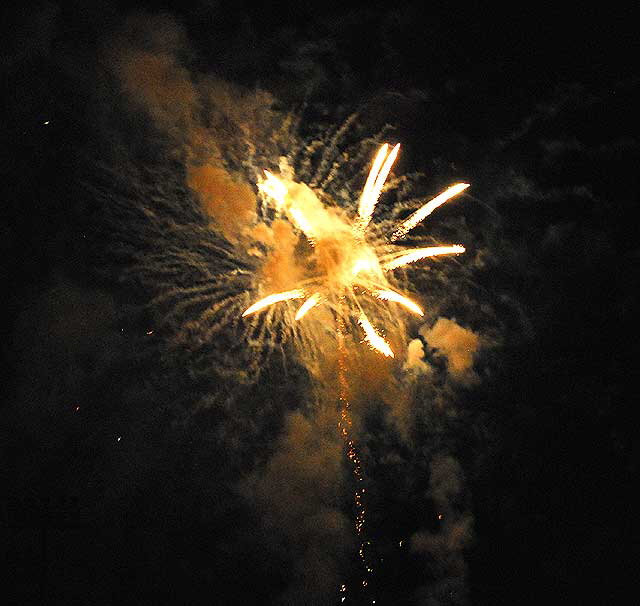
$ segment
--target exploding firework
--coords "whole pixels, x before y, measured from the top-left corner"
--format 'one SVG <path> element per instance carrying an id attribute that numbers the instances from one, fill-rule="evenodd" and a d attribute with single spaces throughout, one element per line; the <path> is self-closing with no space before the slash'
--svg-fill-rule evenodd
<path id="1" fill-rule="evenodd" d="M 430 257 L 463 253 L 465 249 L 460 245 L 443 246 L 409 249 L 395 244 L 442 204 L 468 187 L 466 183 L 455 184 L 422 206 L 401 223 L 388 239 L 371 238 L 368 231 L 376 205 L 400 148 L 399 143 L 390 150 L 385 142 L 376 155 L 359 199 L 357 214 L 353 219 L 323 206 L 313 191 L 307 186 L 275 177 L 271 172 L 264 170 L 265 177 L 257 186 L 273 202 L 275 212 L 286 217 L 306 239 L 310 250 L 306 256 L 300 281 L 293 289 L 268 295 L 254 303 L 242 313 L 243 317 L 249 316 L 280 302 L 306 298 L 295 314 L 294 321 L 300 321 L 321 304 L 327 305 L 343 323 L 355 316 L 370 347 L 385 356 L 395 357 L 390 345 L 371 322 L 361 302 L 363 296 L 396 304 L 420 316 L 424 313 L 417 304 L 391 287 L 387 275 L 394 270 Z"/>

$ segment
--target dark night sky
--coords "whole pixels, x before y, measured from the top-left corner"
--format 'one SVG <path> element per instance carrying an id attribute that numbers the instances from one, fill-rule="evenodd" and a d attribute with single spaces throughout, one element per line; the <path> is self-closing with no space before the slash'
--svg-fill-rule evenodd
<path id="1" fill-rule="evenodd" d="M 2 519 L 11 575 L 10 602 L 18 604 L 219 604 L 340 603 L 316 591 L 334 561 L 344 562 L 348 583 L 354 575 L 353 545 L 323 547 L 340 534 L 291 530 L 301 518 L 273 506 L 281 482 L 300 481 L 310 501 L 327 499 L 331 457 L 309 458 L 284 477 L 287 455 L 296 456 L 289 439 L 309 440 L 308 375 L 293 365 L 285 382 L 275 361 L 237 396 L 240 368 L 207 370 L 209 361 L 222 359 L 226 344 L 214 340 L 205 351 L 167 347 L 156 308 L 131 262 L 137 250 L 119 253 L 110 237 L 108 214 L 92 194 L 105 179 L 102 163 L 124 174 L 131 164 L 164 174 L 168 145 L 140 112 L 128 105 L 113 66 L 125 35 L 144 38 L 159 55 L 169 45 L 192 74 L 207 74 L 247 90 L 264 89 L 273 95 L 277 111 L 302 110 L 305 136 L 339 122 L 362 106 L 373 125 L 392 123 L 404 147 L 401 171 L 424 170 L 438 185 L 463 177 L 473 184 L 470 196 L 432 223 L 439 236 L 460 235 L 478 254 L 464 273 L 465 285 L 455 285 L 457 267 L 433 278 L 435 291 L 449 282 L 437 312 L 482 335 L 472 382 L 456 381 L 437 350 L 426 356 L 436 374 L 412 385 L 413 406 L 421 407 L 410 444 L 388 426 L 382 398 L 373 398 L 361 444 L 372 479 L 372 522 L 386 563 L 376 580 L 377 604 L 608 604 L 621 600 L 635 572 L 632 555 L 632 481 L 639 467 L 631 400 L 634 392 L 639 248 L 634 210 L 638 203 L 640 142 L 634 120 L 640 98 L 636 12 L 613 8 L 515 7 L 506 12 L 485 4 L 470 10 L 448 4 L 425 11 L 421 3 L 387 5 L 340 3 L 339 9 L 319 3 L 264 4 L 261 8 L 202 1 L 157 3 L 44 3 L 10 11 L 0 65 L 3 80 L 2 271 L 6 304 L 2 340 L 5 372 L 2 435 L 7 493 Z M 133 181 L 123 177 L 107 185 L 125 198 Z M 349 508 L 343 501 L 324 503 L 326 516 Z M 467 518 L 474 523 L 458 546 L 455 534 Z M 456 518 L 455 526 L 437 522 L 440 510 Z M 371 594 L 352 594 L 351 603 L 371 603 Z M 411 536 L 413 548 L 395 549 L 397 540 Z M 306 507 L 285 491 L 295 512 Z M 188 42 L 167 42 L 176 30 Z M 318 580 L 308 571 L 316 560 Z"/>

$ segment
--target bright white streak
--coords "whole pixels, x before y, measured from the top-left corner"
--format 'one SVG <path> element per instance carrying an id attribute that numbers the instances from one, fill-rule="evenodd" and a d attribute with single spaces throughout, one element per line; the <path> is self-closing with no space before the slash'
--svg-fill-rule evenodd
<path id="1" fill-rule="evenodd" d="M 381 191 L 385 183 L 389 173 L 397 157 L 401 145 L 398 142 L 394 147 L 388 156 L 377 177 L 374 185 L 370 194 L 370 204 L 371 210 L 366 218 L 368 224 L 372 213 Z"/>
<path id="2" fill-rule="evenodd" d="M 421 308 L 415 303 L 397 292 L 389 290 L 378 290 L 371 293 L 376 297 L 381 300 L 391 301 L 399 304 L 419 315 L 423 316 L 424 314 Z"/>
<path id="3" fill-rule="evenodd" d="M 302 231 L 310 242 L 313 244 L 313 227 L 312 225 L 305 216 L 302 211 L 295 207 L 291 207 L 287 212 L 290 214 L 296 227 Z"/>
<path id="4" fill-rule="evenodd" d="M 394 354 L 389 345 L 383 337 L 378 334 L 371 324 L 364 312 L 361 312 L 359 318 L 359 322 L 364 331 L 366 340 L 368 341 L 371 347 L 388 357 L 394 357 Z"/>
<path id="5" fill-rule="evenodd" d="M 287 300 L 303 298 L 305 295 L 304 291 L 300 289 L 296 289 L 294 290 L 281 292 L 270 295 L 258 301 L 249 307 L 242 315 L 244 317 L 267 307 L 273 304 Z"/>
<path id="6" fill-rule="evenodd" d="M 450 187 L 417 210 L 404 221 L 398 229 L 391 237 L 392 242 L 402 237 L 428 216 L 436 209 L 451 198 L 468 188 L 471 184 L 463 183 L 459 183 Z"/>
<path id="7" fill-rule="evenodd" d="M 360 219 L 359 223 L 361 224 L 370 217 L 373 209 L 370 203 L 370 195 L 386 156 L 387 156 L 388 144 L 384 143 L 380 148 L 376 156 L 368 176 L 360 198 L 358 212 Z"/>
<path id="8" fill-rule="evenodd" d="M 375 159 L 361 195 L 359 207 L 359 219 L 356 223 L 355 228 L 356 234 L 361 236 L 370 222 L 373 211 L 385 182 L 399 152 L 400 144 L 396 144 L 387 157 L 388 145 L 385 143 L 380 149 Z"/>
<path id="9" fill-rule="evenodd" d="M 419 248 L 385 263 L 382 266 L 385 271 L 389 271 L 425 258 L 430 257 L 448 254 L 459 254 L 465 252 L 465 248 L 460 245 L 454 245 L 450 246 L 446 246 Z"/>
<path id="10" fill-rule="evenodd" d="M 320 303 L 321 298 L 319 293 L 315 293 L 306 300 L 298 310 L 295 316 L 295 320 L 298 321 L 307 314 L 307 312 Z"/>
<path id="11" fill-rule="evenodd" d="M 267 170 L 263 170 L 266 176 L 266 180 L 258 184 L 258 188 L 278 202 L 278 210 L 284 205 L 286 194 L 287 196 L 287 188 L 280 180 Z"/>

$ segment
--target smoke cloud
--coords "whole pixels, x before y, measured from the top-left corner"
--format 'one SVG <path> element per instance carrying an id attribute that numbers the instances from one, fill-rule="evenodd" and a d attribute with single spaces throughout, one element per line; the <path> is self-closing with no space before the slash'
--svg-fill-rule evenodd
<path id="1" fill-rule="evenodd" d="M 348 551 L 353 548 L 350 532 L 351 523 L 339 508 L 340 496 L 342 489 L 342 448 L 337 436 L 332 411 L 309 418 L 298 412 L 289 415 L 276 451 L 263 468 L 256 471 L 244 484 L 241 490 L 250 503 L 260 512 L 265 534 L 272 537 L 271 546 L 279 546 L 280 556 L 289 562 L 292 570 L 292 580 L 278 601 L 282 604 L 293 605 L 303 603 L 320 605 L 328 603 L 336 594 Z"/>
<path id="2" fill-rule="evenodd" d="M 255 221 L 256 198 L 252 188 L 246 183 L 234 181 L 229 173 L 221 168 L 208 164 L 199 166 L 188 166 L 187 179 L 187 184 L 196 194 L 205 211 L 221 229 L 226 238 L 231 241 L 236 241 L 243 231 Z"/>
<path id="3" fill-rule="evenodd" d="M 170 153 L 185 164 L 187 186 L 193 191 L 205 212 L 229 240 L 236 241 L 244 229 L 255 220 L 256 199 L 252 186 L 246 182 L 246 169 L 256 151 L 253 141 L 271 130 L 277 114 L 272 110 L 273 98 L 263 91 L 248 91 L 190 69 L 189 65 L 194 56 L 183 28 L 168 16 L 153 16 L 144 14 L 128 18 L 124 25 L 108 44 L 104 51 L 109 67 L 131 107 L 149 117 L 155 128 L 170 141 Z"/>
<path id="4" fill-rule="evenodd" d="M 416 594 L 418 603 L 427 606 L 433 606 L 441 604 L 461 605 L 467 603 L 467 591 L 466 582 L 467 568 L 464 553 L 472 538 L 473 517 L 466 509 L 464 498 L 464 476 L 459 463 L 450 455 L 438 455 L 430 462 L 430 485 L 427 496 L 434 503 L 437 520 L 437 529 L 420 531 L 411 536 L 411 551 L 426 555 L 427 574 L 431 582 L 418 590 Z"/>
<path id="5" fill-rule="evenodd" d="M 469 384 L 477 381 L 478 377 L 473 370 L 474 357 L 480 345 L 480 337 L 472 331 L 462 327 L 453 320 L 447 318 L 439 317 L 431 328 L 426 325 L 420 329 L 420 333 L 431 347 L 435 348 L 447 358 L 448 370 L 452 378 L 460 383 Z"/>
<path id="6" fill-rule="evenodd" d="M 423 343 L 419 337 L 410 341 L 407 348 L 407 356 L 404 365 L 404 370 L 409 371 L 417 375 L 427 374 L 430 370 L 430 365 L 423 360 L 425 355 Z"/>

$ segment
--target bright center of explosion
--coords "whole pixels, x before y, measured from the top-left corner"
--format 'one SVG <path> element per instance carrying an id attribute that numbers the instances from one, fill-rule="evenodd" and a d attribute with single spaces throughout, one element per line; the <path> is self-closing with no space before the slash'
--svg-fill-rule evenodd
<path id="1" fill-rule="evenodd" d="M 250 306 L 242 315 L 247 316 L 279 302 L 296 299 L 305 299 L 295 315 L 296 321 L 301 319 L 316 306 L 324 302 L 342 310 L 346 306 L 353 312 L 364 333 L 364 338 L 373 349 L 386 356 L 393 357 L 393 352 L 387 341 L 376 330 L 360 305 L 359 297 L 364 295 L 397 304 L 418 315 L 424 315 L 419 306 L 403 295 L 391 289 L 385 273 L 426 258 L 440 255 L 462 253 L 466 249 L 459 245 L 443 246 L 411 249 L 392 245 L 394 241 L 402 238 L 439 206 L 468 187 L 465 183 L 455 184 L 424 205 L 402 222 L 395 232 L 384 243 L 368 237 L 367 229 L 380 194 L 399 151 L 399 143 L 390 152 L 388 144 L 383 144 L 377 153 L 360 197 L 357 216 L 352 221 L 338 208 L 324 206 L 308 185 L 278 178 L 265 169 L 265 178 L 257 185 L 273 202 L 277 212 L 285 216 L 306 238 L 311 248 L 307 260 L 309 278 L 301 282 L 298 288 L 269 295 Z M 384 251 L 381 257 L 377 251 Z"/>
<path id="2" fill-rule="evenodd" d="M 345 234 L 345 238 L 333 237 L 319 238 L 316 242 L 314 255 L 319 272 L 325 274 L 328 284 L 334 288 L 346 288 L 362 280 L 364 276 L 373 277 L 381 281 L 385 280 L 378 260 L 373 250 L 364 244 L 356 241 L 351 234 Z"/>

